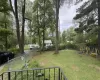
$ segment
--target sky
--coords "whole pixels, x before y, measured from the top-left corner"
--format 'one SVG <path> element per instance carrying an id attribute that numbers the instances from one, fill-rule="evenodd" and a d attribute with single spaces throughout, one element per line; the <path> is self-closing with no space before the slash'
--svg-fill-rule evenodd
<path id="1" fill-rule="evenodd" d="M 76 9 L 77 9 L 86 1 L 88 0 L 83 0 L 85 1 L 78 4 L 79 5 L 74 5 L 74 4 L 71 6 L 69 8 L 67 4 L 65 4 L 60 8 L 60 12 L 59 16 L 60 20 L 60 30 L 61 32 L 68 29 L 70 27 L 76 27 L 75 22 L 73 19 L 77 13 L 76 14 Z"/>
<path id="2" fill-rule="evenodd" d="M 65 30 L 74 25 L 73 20 L 73 18 L 76 14 L 76 8 L 77 7 L 73 6 L 69 8 L 68 7 L 66 4 L 64 5 L 60 8 L 59 16 L 60 22 L 60 31 L 63 32 L 61 31 Z"/>
<path id="3" fill-rule="evenodd" d="M 75 26 L 73 22 L 73 18 L 76 14 L 76 9 L 80 7 L 80 4 L 81 6 L 83 2 L 77 5 L 73 5 L 70 7 L 69 8 L 67 4 L 64 4 L 60 9 L 59 16 L 60 22 L 59 20 L 60 24 L 60 30 L 61 32 L 68 29 L 70 27 Z M 32 1 L 34 0 L 30 0 Z M 85 1 L 87 0 L 83 0 Z"/>

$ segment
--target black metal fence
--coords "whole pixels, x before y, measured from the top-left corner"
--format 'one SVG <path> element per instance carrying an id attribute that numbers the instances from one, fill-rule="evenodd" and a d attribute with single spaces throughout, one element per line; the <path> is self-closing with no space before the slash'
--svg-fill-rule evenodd
<path id="1" fill-rule="evenodd" d="M 67 79 L 62 70 L 60 67 L 51 67 L 47 68 L 37 68 L 29 70 L 25 70 L 13 71 L 6 72 L 0 75 L 0 80 L 67 80 Z"/>

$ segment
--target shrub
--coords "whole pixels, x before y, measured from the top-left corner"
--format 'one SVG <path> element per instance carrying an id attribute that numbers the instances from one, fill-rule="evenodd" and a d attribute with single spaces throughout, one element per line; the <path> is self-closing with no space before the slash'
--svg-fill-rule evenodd
<path id="1" fill-rule="evenodd" d="M 97 53 L 92 53 L 89 55 L 95 58 L 97 57 Z"/>
<path id="2" fill-rule="evenodd" d="M 59 46 L 59 50 L 61 50 L 66 49 L 66 45 L 63 45 L 63 44 Z"/>
<path id="3" fill-rule="evenodd" d="M 11 48 L 7 51 L 14 52 L 12 53 L 16 54 L 20 52 L 18 48 Z"/>
<path id="4" fill-rule="evenodd" d="M 67 43 L 66 46 L 67 49 L 78 49 L 77 45 L 76 45 L 73 43 Z"/>
<path id="5" fill-rule="evenodd" d="M 59 50 L 70 49 L 78 49 L 77 45 L 69 43 L 65 44 L 61 44 L 60 43 Z M 50 46 L 44 50 L 47 50 L 45 51 L 55 50 L 55 46 Z"/>

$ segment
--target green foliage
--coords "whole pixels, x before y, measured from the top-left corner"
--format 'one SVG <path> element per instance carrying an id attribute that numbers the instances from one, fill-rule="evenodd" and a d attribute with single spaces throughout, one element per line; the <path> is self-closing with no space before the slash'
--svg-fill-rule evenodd
<path id="1" fill-rule="evenodd" d="M 8 37 L 9 35 L 9 38 L 11 34 L 12 36 L 12 31 L 8 30 L 10 29 L 0 28 L 0 47 L 1 45 L 0 49 L 4 50 L 5 46 L 6 48 L 5 44 L 6 40 Z M 10 43 L 6 44 L 9 45 L 9 44 Z M 10 40 L 11 40 L 11 39 L 10 38 Z M 7 47 L 8 49 L 8 46 Z"/>
<path id="2" fill-rule="evenodd" d="M 11 9 L 8 3 L 8 0 L 0 0 L 0 12 L 2 12 L 9 13 L 7 12 L 12 10 Z"/>
<path id="3" fill-rule="evenodd" d="M 77 35 L 78 34 L 74 31 L 74 27 L 70 27 L 69 29 L 63 31 L 62 35 L 61 36 L 61 42 L 62 44 L 66 44 L 68 42 L 75 42 L 75 38 Z"/>
<path id="4" fill-rule="evenodd" d="M 65 31 L 63 31 L 62 36 L 62 42 L 65 43 L 66 43 L 67 37 L 66 39 L 67 35 L 67 32 Z"/>
<path id="5" fill-rule="evenodd" d="M 11 35 L 13 33 L 9 30 L 4 28 L 0 28 L 0 36 Z"/>
<path id="6" fill-rule="evenodd" d="M 11 21 L 11 15 L 10 14 L 11 8 L 10 8 L 8 0 L 0 0 L 0 46 L 2 46 L 1 49 L 3 50 L 7 50 L 9 43 L 8 45 L 8 41 L 10 38 L 9 39 L 10 35 L 12 35 L 13 34 L 11 30 L 12 29 L 11 26 L 12 22 Z"/>
<path id="7" fill-rule="evenodd" d="M 85 35 L 82 33 L 78 34 L 78 32 L 74 38 L 74 42 L 77 44 L 85 43 Z"/>
<path id="8" fill-rule="evenodd" d="M 63 45 L 63 44 L 59 46 L 59 50 L 63 50 L 66 49 L 66 45 Z"/>
<path id="9" fill-rule="evenodd" d="M 36 61 L 31 61 L 33 62 L 29 63 L 28 67 L 29 65 L 29 68 L 36 68 L 40 66 L 38 62 Z"/>
<path id="10" fill-rule="evenodd" d="M 74 41 L 74 37 L 76 36 L 76 32 L 74 31 L 74 27 L 70 27 L 70 28 L 66 30 L 66 40 L 69 41 Z"/>
<path id="11" fill-rule="evenodd" d="M 76 19 L 79 24 L 78 28 L 75 29 L 75 31 L 76 31 L 78 36 L 77 36 L 75 40 L 78 45 L 82 43 L 85 44 L 87 45 L 85 46 L 91 47 L 89 46 L 96 47 L 97 47 L 98 43 L 97 38 L 98 40 L 98 35 L 97 37 L 98 33 L 98 28 L 100 28 L 96 25 L 98 25 L 97 20 L 98 20 L 97 17 L 98 19 L 97 13 L 98 15 L 97 7 L 98 9 L 97 4 L 100 4 L 95 0 L 86 0 L 88 1 L 84 2 L 82 6 L 79 6 L 81 7 L 77 9 L 78 14 L 76 14 L 76 16 L 74 18 L 75 21 Z M 96 11 L 97 14 L 95 14 Z"/>
<path id="12" fill-rule="evenodd" d="M 54 25 L 55 27 L 55 14 L 54 16 L 55 13 L 53 7 L 53 5 L 50 0 L 35 0 L 33 6 L 32 10 L 33 8 L 32 12 L 33 10 L 32 17 L 32 26 L 30 26 L 29 30 L 31 34 L 32 32 L 31 36 L 35 35 L 34 36 L 33 39 L 35 43 L 38 43 L 39 45 L 41 44 L 39 43 L 44 41 L 42 41 L 44 37 L 45 39 L 50 38 L 50 35 L 54 33 L 55 29 Z M 41 43 L 42 44 L 44 43 Z"/>
<path id="13" fill-rule="evenodd" d="M 97 5 L 95 0 L 90 1 L 89 0 L 84 3 L 77 11 L 80 13 L 75 16 L 74 19 L 78 19 L 84 17 L 85 15 L 87 15 L 97 8 Z M 90 3 L 90 4 L 89 3 Z M 89 4 L 89 5 L 88 4 Z M 88 6 L 87 5 L 88 5 Z M 87 7 L 86 7 L 87 6 Z"/>
<path id="14" fill-rule="evenodd" d="M 13 32 L 13 35 L 9 36 L 8 39 L 8 48 L 15 47 L 18 43 L 17 42 L 17 38 L 15 34 Z"/>
<path id="15" fill-rule="evenodd" d="M 78 46 L 76 44 L 72 43 L 67 43 L 66 46 L 67 49 L 78 49 Z"/>
<path id="16" fill-rule="evenodd" d="M 12 48 L 8 49 L 8 51 L 15 53 L 13 54 L 18 54 L 20 52 L 18 48 Z"/>

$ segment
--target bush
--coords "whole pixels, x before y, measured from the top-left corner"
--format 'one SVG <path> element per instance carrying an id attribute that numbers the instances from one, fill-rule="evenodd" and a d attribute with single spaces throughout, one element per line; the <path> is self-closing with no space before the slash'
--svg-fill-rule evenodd
<path id="1" fill-rule="evenodd" d="M 60 44 L 59 49 L 59 50 L 70 49 L 78 49 L 77 45 L 69 43 L 65 44 Z M 49 46 L 49 47 L 44 50 L 46 51 L 55 50 L 55 46 Z"/>
<path id="2" fill-rule="evenodd" d="M 67 49 L 78 49 L 77 45 L 76 45 L 73 43 L 67 43 L 66 46 Z"/>
<path id="3" fill-rule="evenodd" d="M 66 45 L 60 45 L 59 47 L 59 51 L 60 50 L 66 49 Z"/>
<path id="4" fill-rule="evenodd" d="M 89 55 L 95 58 L 97 57 L 97 54 L 96 53 L 92 53 Z"/>
<path id="5" fill-rule="evenodd" d="M 20 52 L 18 48 L 11 48 L 7 51 L 14 52 L 12 53 L 16 54 Z"/>

